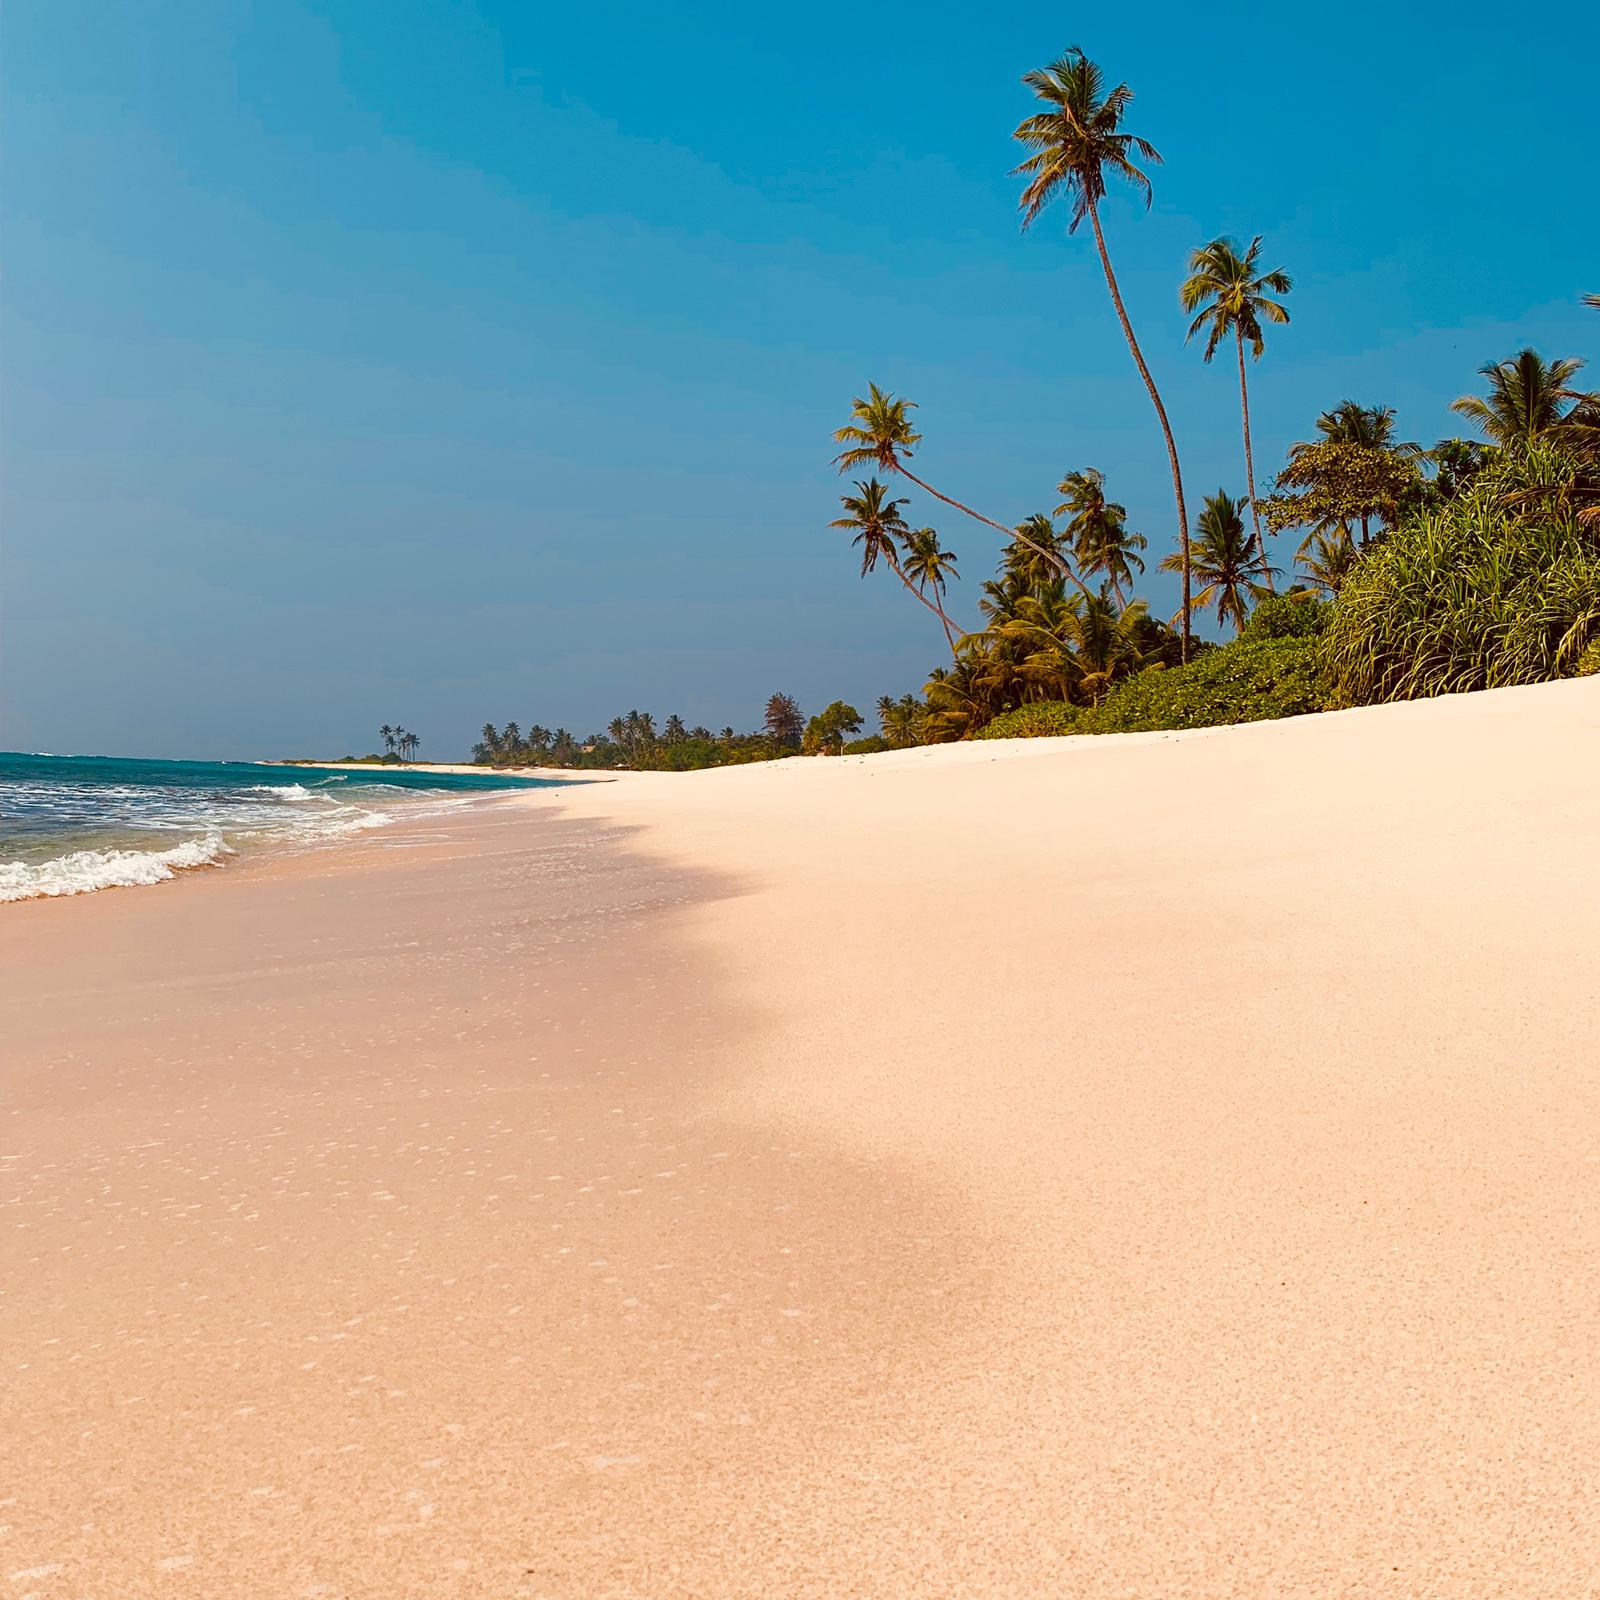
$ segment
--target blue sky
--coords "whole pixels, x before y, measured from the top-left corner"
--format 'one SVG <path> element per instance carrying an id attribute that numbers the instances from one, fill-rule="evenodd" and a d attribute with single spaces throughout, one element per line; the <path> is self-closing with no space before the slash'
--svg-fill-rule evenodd
<path id="1" fill-rule="evenodd" d="M 1243 486 L 1235 384 L 1185 344 L 1174 293 L 1189 248 L 1221 232 L 1266 234 L 1268 256 L 1294 273 L 1293 318 L 1251 376 L 1261 470 L 1340 398 L 1397 405 L 1404 435 L 1432 442 L 1480 364 L 1526 344 L 1600 362 L 1600 318 L 1577 299 L 1600 288 L 1600 199 L 1585 127 L 1600 20 L 1578 7 L 1424 9 L 1356 4 L 1264 18 L 1259 6 L 975 10 L 954 3 L 849 15 L 762 7 L 183 0 L 150 8 L 55 0 L 4 9 L 4 479 L 0 494 L 0 747 L 174 755 L 327 754 L 372 747 L 378 722 L 402 720 L 438 758 L 462 753 L 485 718 L 592 729 L 630 706 L 749 727 L 774 688 L 808 706 L 917 688 L 944 648 L 936 624 L 883 574 L 862 583 L 839 533 L 829 436 L 869 377 L 919 400 L 929 479 L 1007 521 L 1050 506 L 1064 470 L 1096 464 L 1160 556 L 1174 538 L 1162 447 L 1086 239 L 1066 239 L 1062 217 L 1019 233 L 1010 131 L 1030 107 L 1018 76 L 1077 42 L 1137 91 L 1130 124 L 1164 153 L 1151 214 L 1118 197 L 1106 219 L 1125 293 L 1177 430 L 1190 497 Z M 932 504 L 912 508 L 962 554 L 966 613 L 995 556 L 987 532 Z M 1176 605 L 1166 577 L 1148 586 L 1158 607 Z"/>

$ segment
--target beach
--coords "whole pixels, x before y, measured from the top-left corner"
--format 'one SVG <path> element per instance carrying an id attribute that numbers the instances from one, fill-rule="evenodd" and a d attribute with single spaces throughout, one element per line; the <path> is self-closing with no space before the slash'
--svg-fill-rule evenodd
<path id="1" fill-rule="evenodd" d="M 1599 678 L 1186 734 L 988 742 L 600 781 L 493 798 L 288 858 L 263 858 L 153 886 L 9 906 L 0 917 L 6 1071 L 0 1084 L 0 1593 L 68 1600 L 154 1596 L 651 1600 L 749 1596 L 1534 1597 L 1591 1595 L 1600 1565 L 1600 1215 Z"/>

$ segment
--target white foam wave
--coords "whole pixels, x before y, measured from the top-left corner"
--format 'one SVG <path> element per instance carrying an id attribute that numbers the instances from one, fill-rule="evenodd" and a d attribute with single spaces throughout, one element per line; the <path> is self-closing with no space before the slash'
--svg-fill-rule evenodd
<path id="1" fill-rule="evenodd" d="M 216 864 L 223 855 L 234 853 L 219 834 L 210 834 L 164 851 L 82 850 L 41 862 L 0 864 L 0 902 L 81 894 L 108 888 L 146 886 L 171 879 L 178 871 Z"/>

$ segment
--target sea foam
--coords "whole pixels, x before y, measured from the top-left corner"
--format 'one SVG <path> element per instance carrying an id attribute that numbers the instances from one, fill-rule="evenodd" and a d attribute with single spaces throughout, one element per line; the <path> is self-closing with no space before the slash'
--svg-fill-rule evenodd
<path id="1" fill-rule="evenodd" d="M 81 894 L 108 888 L 150 885 L 171 879 L 180 870 L 215 865 L 224 855 L 234 853 L 219 834 L 211 834 L 162 851 L 82 850 L 44 861 L 0 864 L 0 902 Z"/>

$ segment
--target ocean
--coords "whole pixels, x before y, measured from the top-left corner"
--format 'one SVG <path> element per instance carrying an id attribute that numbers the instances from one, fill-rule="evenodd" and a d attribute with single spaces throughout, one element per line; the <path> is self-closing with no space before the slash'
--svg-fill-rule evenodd
<path id="1" fill-rule="evenodd" d="M 200 762 L 0 753 L 0 902 L 161 883 L 186 869 L 219 866 L 240 853 L 332 843 L 407 817 L 452 810 L 487 792 L 546 786 L 560 780 L 514 778 L 492 772 L 454 775 L 380 766 L 365 770 L 270 766 L 244 762 Z"/>

